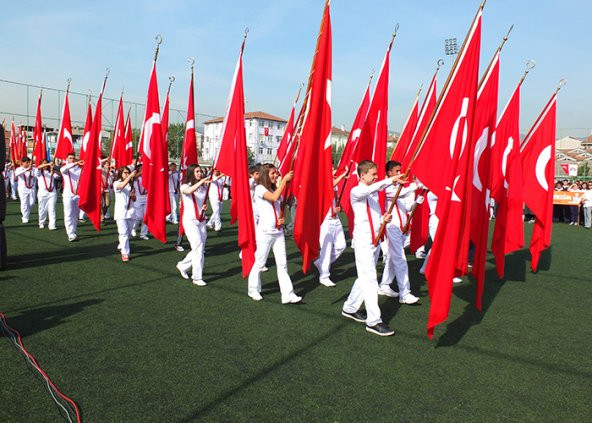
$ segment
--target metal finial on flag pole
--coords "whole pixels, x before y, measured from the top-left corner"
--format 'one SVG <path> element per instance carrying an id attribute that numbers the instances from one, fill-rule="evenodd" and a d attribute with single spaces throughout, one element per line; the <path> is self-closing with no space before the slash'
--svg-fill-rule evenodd
<path id="1" fill-rule="evenodd" d="M 389 50 L 390 50 L 393 44 L 395 38 L 396 38 L 399 27 L 399 23 L 398 22 L 395 26 L 394 32 L 393 32 L 391 40 L 389 46 Z"/>
<path id="2" fill-rule="evenodd" d="M 561 89 L 567 84 L 567 80 L 563 78 L 559 81 L 556 91 L 556 94 Z"/>
<path id="3" fill-rule="evenodd" d="M 304 86 L 304 82 L 300 82 L 302 83 L 300 84 L 298 92 L 295 100 L 294 103 L 295 105 L 298 101 L 301 93 L 301 91 Z"/>
<path id="4" fill-rule="evenodd" d="M 156 45 L 154 57 L 154 61 L 156 61 L 158 56 L 160 43 L 161 45 L 163 41 L 162 35 L 158 34 L 155 37 Z"/>
<path id="5" fill-rule="evenodd" d="M 530 59 L 526 61 L 526 66 L 525 71 L 520 81 L 519 80 L 519 85 L 521 85 L 524 81 L 527 75 L 536 65 L 536 61 L 532 59 Z"/>
<path id="6" fill-rule="evenodd" d="M 69 92 L 69 90 L 72 78 L 71 80 L 71 78 L 67 78 L 67 87 L 66 92 Z"/>
<path id="7" fill-rule="evenodd" d="M 444 60 L 440 58 L 441 59 L 438 59 L 437 63 L 437 67 L 436 71 L 438 71 L 440 68 L 441 67 L 445 64 Z"/>
<path id="8" fill-rule="evenodd" d="M 190 65 L 190 66 L 192 73 L 193 73 L 195 61 L 195 58 L 191 57 L 190 56 L 187 60 L 187 61 Z"/>
<path id="9" fill-rule="evenodd" d="M 244 35 L 243 40 L 241 47 L 241 55 L 244 50 L 245 43 L 249 32 L 249 28 L 247 26 L 244 31 Z"/>
<path id="10" fill-rule="evenodd" d="M 170 90 L 172 85 L 175 80 L 175 76 L 174 75 L 170 75 L 172 76 L 169 76 L 169 84 L 167 92 L 167 96 L 168 94 L 169 92 L 170 94 Z"/>

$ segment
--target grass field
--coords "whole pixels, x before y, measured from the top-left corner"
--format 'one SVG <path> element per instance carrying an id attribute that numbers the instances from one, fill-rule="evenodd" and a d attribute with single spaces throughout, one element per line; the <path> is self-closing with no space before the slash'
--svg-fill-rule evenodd
<path id="1" fill-rule="evenodd" d="M 402 306 L 391 298 L 379 297 L 383 318 L 398 334 L 384 339 L 367 333 L 362 325 L 341 317 L 340 310 L 356 275 L 351 248 L 339 260 L 333 273 L 337 288 L 323 288 L 314 275 L 300 272 L 301 258 L 291 239 L 288 243 L 289 268 L 297 294 L 305 296 L 303 305 L 281 305 L 274 265 L 269 261 L 270 271 L 263 274 L 263 302 L 253 302 L 246 294 L 246 282 L 241 278 L 235 227 L 229 227 L 227 214 L 221 234 L 209 233 L 204 274 L 208 287 L 196 287 L 179 276 L 174 264 L 185 255 L 154 240 L 132 242 L 132 261 L 123 264 L 116 249 L 115 223 L 108 223 L 98 235 L 88 222 L 79 227 L 80 241 L 68 244 L 59 211 L 57 232 L 38 229 L 34 213 L 28 225 L 21 225 L 18 204 L 10 201 L 6 223 L 9 252 L 8 268 L 0 274 L 0 310 L 6 314 L 9 324 L 23 334 L 25 345 L 62 391 L 76 401 L 88 422 L 299 421 L 347 422 L 370 421 L 439 422 L 443 421 L 592 422 L 592 313 L 592 232 L 563 224 L 554 226 L 553 247 L 544 254 L 538 275 L 530 273 L 527 250 L 506 257 L 507 281 L 498 281 L 489 256 L 483 314 L 473 308 L 474 286 L 468 280 L 454 287 L 449 321 L 437 329 L 433 342 L 425 336 L 429 302 L 424 278 L 419 275 L 420 260 L 408 256 L 413 293 L 422 298 L 422 307 Z M 59 411 L 46 390 L 6 338 L 0 336 L 2 422 L 62 422 Z M 533 226 L 526 224 L 527 242 Z M 175 229 L 169 226 L 171 240 Z"/>

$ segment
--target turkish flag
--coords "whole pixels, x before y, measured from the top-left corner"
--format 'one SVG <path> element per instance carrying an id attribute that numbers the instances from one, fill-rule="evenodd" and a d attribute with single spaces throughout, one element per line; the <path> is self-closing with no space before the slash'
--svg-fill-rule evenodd
<path id="1" fill-rule="evenodd" d="M 148 95 L 142 133 L 139 144 L 141 145 L 143 169 L 142 173 L 144 185 L 147 191 L 147 201 L 144 222 L 154 237 L 166 244 L 166 215 L 170 213 L 170 204 L 168 188 L 168 165 L 165 139 L 163 139 L 164 133 L 161 122 L 156 71 L 156 64 L 154 60 L 149 83 Z"/>
<path id="2" fill-rule="evenodd" d="M 90 139 L 92 127 L 92 111 L 90 98 L 87 109 L 87 113 L 84 130 L 83 137 L 80 148 L 79 157 L 80 160 L 84 160 L 85 156 L 85 152 L 87 148 L 88 143 Z"/>
<path id="3" fill-rule="evenodd" d="M 301 165 L 295 169 L 298 174 L 298 212 L 295 220 L 293 234 L 294 240 L 303 255 L 302 271 L 306 273 L 310 264 L 319 254 L 319 247 L 320 227 L 331 206 L 334 197 L 332 171 L 331 137 L 332 55 L 332 37 L 329 0 L 325 5 L 317 46 L 310 75 L 307 97 L 308 103 L 298 147 L 298 159 Z"/>
<path id="4" fill-rule="evenodd" d="M 390 160 L 401 162 L 411 142 L 412 137 L 418 122 L 419 116 L 418 96 L 416 96 L 413 104 L 406 121 L 404 125 L 398 141 L 391 155 Z"/>
<path id="5" fill-rule="evenodd" d="M 277 155 L 278 163 L 282 163 L 286 155 L 292 136 L 294 132 L 294 125 L 295 103 L 294 103 L 283 135 L 277 150 Z"/>
<path id="6" fill-rule="evenodd" d="M 220 148 L 214 167 L 232 179 L 231 190 L 231 225 L 238 221 L 238 244 L 242 254 L 242 274 L 245 279 L 250 272 L 255 260 L 256 242 L 254 220 L 250 191 L 245 125 L 244 98 L 242 64 L 242 58 L 244 47 L 243 41 L 230 91 L 226 113 L 224 120 Z"/>
<path id="7" fill-rule="evenodd" d="M 70 111 L 69 107 L 68 90 L 66 92 L 61 122 L 57 143 L 54 155 L 54 159 L 55 158 L 62 160 L 66 160 L 67 155 L 74 151 L 71 124 Z"/>
<path id="8" fill-rule="evenodd" d="M 443 92 L 433 119 L 426 132 L 423 145 L 412 168 L 418 179 L 437 195 L 438 201 L 436 212 L 440 221 L 426 269 L 430 306 L 427 329 L 429 339 L 433 337 L 435 326 L 445 321 L 449 312 L 456 257 L 460 249 L 469 247 L 462 243 L 461 234 L 464 216 L 463 202 L 467 201 L 471 182 L 472 166 L 470 162 L 470 137 L 477 95 L 481 32 L 481 9 L 479 9 L 456 63 L 451 72 L 448 83 Z"/>
<path id="9" fill-rule="evenodd" d="M 484 284 L 489 224 L 489 207 L 490 191 L 489 187 L 491 154 L 490 147 L 491 138 L 496 126 L 499 79 L 499 50 L 489 67 L 478 92 L 477 103 L 472 133 L 473 163 L 472 196 L 470 227 L 470 238 L 474 245 L 474 253 L 472 273 L 477 282 L 476 303 L 476 308 L 482 311 L 482 297 Z"/>
<path id="10" fill-rule="evenodd" d="M 120 98 L 117 114 L 113 135 L 113 138 L 110 155 L 115 162 L 115 167 L 118 168 L 122 166 L 126 166 L 128 164 L 126 158 L 126 149 L 124 120 L 122 95 Z"/>
<path id="11" fill-rule="evenodd" d="M 198 156 L 195 126 L 194 97 L 194 77 L 192 71 L 189 90 L 188 108 L 187 111 L 185 132 L 180 165 L 184 175 L 187 168 L 190 164 L 198 163 Z"/>
<path id="12" fill-rule="evenodd" d="M 524 188 L 524 200 L 526 204 L 536 217 L 529 249 L 532 257 L 531 266 L 533 273 L 537 271 L 541 251 L 549 247 L 551 243 L 553 204 L 554 169 L 556 122 L 556 92 L 551 98 L 523 142 L 521 150 L 521 154 Z"/>
<path id="13" fill-rule="evenodd" d="M 43 134 L 42 122 L 41 109 L 41 103 L 42 95 L 40 94 L 38 98 L 37 110 L 36 114 L 34 130 L 33 134 L 34 142 L 33 152 L 34 162 L 36 166 L 40 165 L 42 160 L 47 158 L 46 153 L 45 140 Z"/>
<path id="14" fill-rule="evenodd" d="M 426 244 L 429 236 L 429 208 L 425 201 L 421 204 L 417 204 L 416 209 L 410 224 L 410 252 L 415 253 L 418 249 Z M 420 195 L 426 196 L 427 192 L 423 191 Z M 416 193 L 416 197 L 420 194 Z"/>
<path id="15" fill-rule="evenodd" d="M 569 175 L 569 164 L 560 164 L 560 165 L 562 169 L 566 175 Z"/>
<path id="16" fill-rule="evenodd" d="M 17 140 L 16 131 L 16 130 L 14 122 L 13 120 L 11 123 L 11 129 L 9 146 L 10 154 L 10 158 L 14 166 L 20 159 L 22 159 L 22 155 L 19 159 L 19 144 Z"/>
<path id="17" fill-rule="evenodd" d="M 125 126 L 124 134 L 125 148 L 125 152 L 123 165 L 127 166 L 133 163 L 133 139 L 132 132 L 133 134 L 130 116 L 130 110 L 128 110 Z"/>
<path id="18" fill-rule="evenodd" d="M 496 263 L 496 268 L 499 278 L 503 278 L 505 265 L 505 254 L 521 249 L 524 245 L 523 200 L 523 189 L 520 153 L 519 118 L 520 110 L 520 84 L 518 84 L 508 104 L 499 119 L 492 140 L 491 155 L 491 193 L 497 204 L 496 218 L 491 247 Z"/>
<path id="19" fill-rule="evenodd" d="M 102 174 L 100 136 L 102 127 L 102 97 L 106 82 L 105 80 L 98 98 L 89 138 L 84 157 L 85 162 L 81 172 L 78 188 L 79 202 L 79 207 L 86 213 L 98 232 L 100 232 Z"/>
<path id="20" fill-rule="evenodd" d="M 269 129 L 270 128 L 266 127 L 264 129 L 264 135 L 267 136 L 269 135 Z"/>
<path id="21" fill-rule="evenodd" d="M 168 140 L 169 120 L 170 86 L 169 84 L 169 89 L 166 96 L 165 103 L 163 109 L 161 124 L 163 135 L 162 137 L 165 144 L 165 159 L 168 165 Z M 167 168 L 167 175 L 168 173 L 168 166 Z"/>

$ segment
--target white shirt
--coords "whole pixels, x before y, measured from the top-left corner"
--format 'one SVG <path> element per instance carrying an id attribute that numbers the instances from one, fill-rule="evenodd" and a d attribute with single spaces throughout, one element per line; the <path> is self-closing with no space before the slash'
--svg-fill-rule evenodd
<path id="1" fill-rule="evenodd" d="M 582 197 L 583 201 L 583 207 L 592 207 L 592 189 L 588 190 L 584 190 L 583 193 Z"/>
<path id="2" fill-rule="evenodd" d="M 417 188 L 416 183 L 412 183 L 407 187 L 403 187 L 401 190 L 392 214 L 392 220 L 388 225 L 394 225 L 403 229 L 407 222 L 407 213 L 410 212 L 414 202 L 414 194 Z M 398 189 L 398 184 L 396 185 L 390 185 L 385 189 L 387 201 L 387 208 L 389 208 L 395 196 Z"/>
<path id="3" fill-rule="evenodd" d="M 257 184 L 253 177 L 250 177 L 249 179 L 250 197 L 251 195 L 252 207 L 255 220 L 256 221 L 257 221 L 259 216 L 255 199 L 255 189 L 257 185 Z"/>
<path id="4" fill-rule="evenodd" d="M 142 182 L 142 177 L 141 175 L 137 177 L 136 177 L 134 181 L 135 192 L 136 196 L 136 204 L 145 204 L 147 200 L 147 192 Z"/>
<path id="5" fill-rule="evenodd" d="M 392 184 L 391 179 L 386 179 L 368 186 L 361 182 L 350 191 L 350 198 L 352 209 L 354 213 L 354 225 L 353 236 L 356 246 L 365 245 L 371 245 L 379 230 L 382 220 L 382 212 L 378 200 L 378 192 Z M 371 226 L 368 216 L 368 209 L 370 210 L 370 214 L 372 221 Z M 372 234 L 371 227 L 372 227 L 374 234 Z"/>
<path id="6" fill-rule="evenodd" d="M 63 177 L 63 197 L 69 197 L 76 196 L 77 192 L 81 169 L 76 163 L 71 163 L 61 167 L 60 171 Z"/>
<path id="7" fill-rule="evenodd" d="M 194 222 L 198 222 L 200 217 L 201 217 L 203 204 L 205 204 L 206 198 L 206 190 L 205 186 L 201 186 L 195 191 L 191 194 L 186 194 L 182 191 L 191 187 L 191 185 L 187 183 L 181 185 L 181 196 L 183 208 L 183 220 L 190 220 Z"/>
<path id="8" fill-rule="evenodd" d="M 216 201 L 221 202 L 223 199 L 223 179 L 220 177 L 213 176 L 209 188 L 209 192 L 208 194 L 210 201 Z"/>
<path id="9" fill-rule="evenodd" d="M 21 166 L 15 170 L 15 178 L 17 178 L 17 184 L 18 190 L 27 193 L 34 189 L 36 181 L 35 173 L 35 169 L 33 167 L 26 169 Z"/>
<path id="10" fill-rule="evenodd" d="M 258 211 L 259 219 L 257 225 L 257 230 L 263 233 L 270 234 L 278 234 L 282 232 L 282 229 L 277 229 L 277 219 L 279 219 L 280 213 L 280 200 L 273 202 L 273 203 L 263 198 L 264 194 L 270 191 L 262 185 L 257 185 L 255 189 L 255 200 L 256 208 Z"/>
<path id="11" fill-rule="evenodd" d="M 55 181 L 56 177 L 55 173 L 45 169 L 36 169 L 36 177 L 38 181 L 38 196 L 57 195 L 57 191 L 55 187 Z"/>
<path id="12" fill-rule="evenodd" d="M 130 219 L 134 217 L 134 209 L 132 206 L 130 199 L 131 185 L 128 183 L 123 189 L 119 189 L 118 186 L 122 181 L 118 180 L 114 182 L 115 201 L 114 212 L 114 220 L 125 219 Z"/>
<path id="13" fill-rule="evenodd" d="M 170 170 L 168 175 L 169 185 L 169 193 L 173 193 L 177 194 L 178 192 L 179 181 L 180 179 L 179 172 L 170 172 Z"/>

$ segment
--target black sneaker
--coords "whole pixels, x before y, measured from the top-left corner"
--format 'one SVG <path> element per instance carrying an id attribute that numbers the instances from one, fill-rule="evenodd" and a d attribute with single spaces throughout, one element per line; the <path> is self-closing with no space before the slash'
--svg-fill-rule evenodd
<path id="1" fill-rule="evenodd" d="M 355 320 L 357 322 L 363 323 L 366 321 L 367 315 L 366 311 L 364 310 L 359 310 L 355 312 L 349 313 L 342 310 L 342 316 Z"/>
<path id="2" fill-rule="evenodd" d="M 373 333 L 380 336 L 391 336 L 395 334 L 395 331 L 389 328 L 386 324 L 381 322 L 373 326 L 366 326 L 366 330 L 369 332 Z"/>

